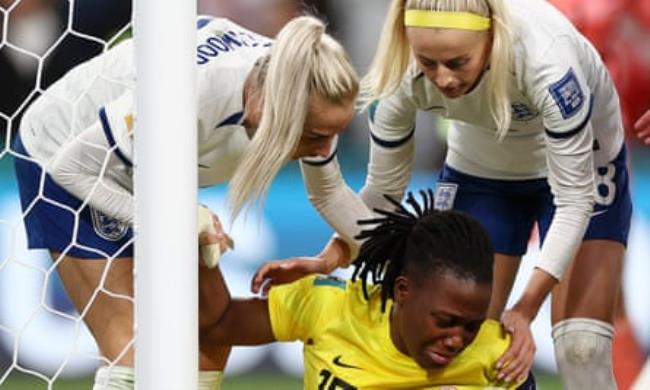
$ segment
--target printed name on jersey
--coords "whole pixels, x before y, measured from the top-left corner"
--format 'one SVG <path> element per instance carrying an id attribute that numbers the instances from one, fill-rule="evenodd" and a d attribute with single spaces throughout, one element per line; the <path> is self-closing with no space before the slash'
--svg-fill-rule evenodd
<path id="1" fill-rule="evenodd" d="M 535 118 L 539 115 L 539 112 L 523 103 L 516 102 L 511 105 L 512 113 L 512 118 L 516 121 L 529 121 Z"/>
<path id="2" fill-rule="evenodd" d="M 242 47 L 253 48 L 261 46 L 264 47 L 270 47 L 273 43 L 266 40 L 262 40 L 261 37 L 257 37 L 248 32 L 235 30 L 224 31 L 216 30 L 212 35 L 205 39 L 205 41 L 197 46 L 197 64 L 202 65 L 207 64 L 211 58 L 215 58 L 222 54 L 237 50 Z"/>
<path id="3" fill-rule="evenodd" d="M 434 198 L 434 208 L 437 210 L 448 210 L 452 209 L 454 204 L 456 195 L 458 188 L 458 184 L 452 183 L 440 182 L 436 184 L 436 188 Z"/>
<path id="4" fill-rule="evenodd" d="M 111 217 L 91 207 L 89 208 L 94 229 L 97 235 L 108 241 L 117 241 L 125 237 L 128 230 L 128 224 Z"/>
<path id="5" fill-rule="evenodd" d="M 577 114 L 584 104 L 585 98 L 583 91 L 577 78 L 572 68 L 571 68 L 563 78 L 549 87 L 549 92 L 554 99 L 558 106 L 564 119 L 567 119 Z"/>

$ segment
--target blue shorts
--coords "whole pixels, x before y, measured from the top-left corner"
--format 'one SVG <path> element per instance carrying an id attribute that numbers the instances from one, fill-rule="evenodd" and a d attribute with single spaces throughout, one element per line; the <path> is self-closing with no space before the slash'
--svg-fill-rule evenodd
<path id="1" fill-rule="evenodd" d="M 34 249 L 47 249 L 51 251 L 63 252 L 67 255 L 81 258 L 100 259 L 111 257 L 133 257 L 133 233 L 131 228 L 126 224 L 109 217 L 90 206 L 82 206 L 83 202 L 55 183 L 49 174 L 45 173 L 39 165 L 32 160 L 16 157 L 14 161 L 29 248 Z M 29 157 L 18 135 L 12 149 L 20 155 Z M 39 195 L 42 180 L 42 196 Z M 75 218 L 76 211 L 79 217 Z"/>
<path id="2" fill-rule="evenodd" d="M 541 244 L 543 242 L 554 214 L 553 196 L 546 179 L 540 179 L 513 181 L 486 179 L 462 173 L 451 168 L 445 164 L 439 176 L 436 190 L 435 207 L 441 209 L 457 209 L 465 212 L 477 219 L 487 230 L 497 253 L 514 256 L 522 256 L 526 251 L 534 223 L 538 224 Z M 630 227 L 632 208 L 626 159 L 626 150 L 625 145 L 616 158 L 606 166 L 597 168 L 596 181 L 598 191 L 594 212 L 583 240 L 610 240 L 627 244 Z"/>

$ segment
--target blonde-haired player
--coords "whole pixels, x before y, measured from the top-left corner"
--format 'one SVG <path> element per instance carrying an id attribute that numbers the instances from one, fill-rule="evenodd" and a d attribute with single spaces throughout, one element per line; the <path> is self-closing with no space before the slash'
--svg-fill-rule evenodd
<path id="1" fill-rule="evenodd" d="M 136 83 L 133 42 L 127 40 L 73 69 L 43 93 L 26 112 L 13 149 L 25 158 L 16 158 L 16 167 L 30 248 L 44 248 L 50 251 L 67 292 L 97 341 L 101 355 L 111 364 L 97 370 L 94 389 L 131 389 L 133 385 L 133 309 L 131 300 L 118 298 L 133 296 L 132 220 L 134 211 L 132 190 L 133 124 L 137 116 L 131 92 Z M 199 185 L 207 186 L 232 180 L 230 197 L 233 215 L 237 214 L 249 199 L 261 199 L 281 165 L 294 158 L 331 155 L 337 134 L 345 128 L 353 113 L 358 87 L 358 78 L 341 45 L 325 33 L 325 25 L 316 18 L 305 16 L 289 21 L 274 41 L 246 29 L 227 19 L 199 17 L 196 53 L 199 87 L 198 137 Z M 214 388 L 228 351 L 200 343 L 200 389 Z M 202 267 L 199 278 L 200 333 L 215 315 L 212 295 L 215 270 Z M 221 250 L 225 250 L 226 238 L 218 226 Z M 75 216 L 57 203 L 79 212 L 79 219 Z M 179 136 L 195 129 L 178 129 Z"/>
<path id="2" fill-rule="evenodd" d="M 440 208 L 455 208 L 472 214 L 488 229 L 496 248 L 494 288 L 489 317 L 498 318 L 513 335 L 513 345 L 500 361 L 502 378 L 512 380 L 530 370 L 535 349 L 529 327 L 543 301 L 553 288 L 552 316 L 555 353 L 565 389 L 614 389 L 611 355 L 613 313 L 630 223 L 631 209 L 623 129 L 617 93 L 607 71 L 595 49 L 560 12 L 543 0 L 392 0 L 373 65 L 362 83 L 362 94 L 368 104 L 372 142 L 367 180 L 359 199 L 344 184 L 335 161 L 321 167 L 304 166 L 313 203 L 348 244 L 352 256 L 337 256 L 346 252 L 329 245 L 322 255 L 321 268 L 330 268 L 354 258 L 356 228 L 352 221 L 367 217 L 371 209 L 382 206 L 384 193 L 400 199 L 410 177 L 415 145 L 413 136 L 416 111 L 431 111 L 451 120 L 446 161 L 438 182 L 436 202 Z M 534 224 L 538 224 L 542 240 L 541 257 L 523 294 L 512 309 L 502 314 Z M 292 271 L 286 267 L 275 274 Z"/>

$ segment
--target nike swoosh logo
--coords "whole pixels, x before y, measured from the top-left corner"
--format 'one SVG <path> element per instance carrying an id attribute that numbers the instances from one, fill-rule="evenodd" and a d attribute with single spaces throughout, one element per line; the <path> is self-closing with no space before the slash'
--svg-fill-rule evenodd
<path id="1" fill-rule="evenodd" d="M 201 168 L 208 169 L 212 167 L 206 165 L 200 164 L 198 164 L 198 167 Z"/>
<path id="2" fill-rule="evenodd" d="M 333 359 L 333 363 L 338 366 L 345 368 L 355 369 L 362 370 L 362 368 L 357 366 L 347 364 L 342 362 L 341 359 L 342 355 L 338 355 Z"/>
<path id="3" fill-rule="evenodd" d="M 592 218 L 605 213 L 609 210 L 607 209 L 603 210 L 596 211 L 591 213 L 591 218 Z"/>

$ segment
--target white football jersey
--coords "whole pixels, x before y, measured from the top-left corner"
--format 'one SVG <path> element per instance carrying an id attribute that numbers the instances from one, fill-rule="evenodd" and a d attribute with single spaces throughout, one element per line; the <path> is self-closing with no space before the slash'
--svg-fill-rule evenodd
<path id="1" fill-rule="evenodd" d="M 112 151 L 104 182 L 113 192 L 94 196 L 90 203 L 105 213 L 127 220 L 132 219 L 132 178 L 131 163 L 133 159 L 133 124 L 136 113 L 133 94 L 136 81 L 133 40 L 126 40 L 96 57 L 75 67 L 45 91 L 28 109 L 21 124 L 21 138 L 26 149 L 54 178 L 58 183 L 78 197 L 84 198 L 99 175 L 106 148 Z M 256 61 L 269 52 L 272 40 L 248 30 L 226 19 L 201 16 L 197 20 L 197 42 L 196 53 L 198 92 L 198 143 L 199 185 L 206 186 L 224 182 L 232 177 L 249 139 L 243 126 L 243 88 L 245 80 Z M 90 142 L 104 148 L 87 147 Z M 74 175 L 82 176 L 93 180 L 84 180 Z M 177 129 L 181 132 L 195 129 Z M 128 206 L 120 205 L 127 200 Z M 118 198 L 115 191 L 122 195 Z"/>
<path id="2" fill-rule="evenodd" d="M 381 197 L 384 193 L 400 200 L 409 181 L 415 147 L 413 137 L 416 111 L 421 110 L 435 112 L 451 120 L 448 142 L 447 164 L 458 171 L 483 178 L 509 180 L 548 178 L 554 195 L 557 210 L 543 249 L 539 266 L 559 278 L 577 250 L 592 210 L 594 187 L 594 164 L 601 166 L 614 159 L 622 147 L 624 136 L 617 93 L 606 69 L 595 49 L 560 12 L 543 0 L 519 0 L 507 2 L 513 21 L 514 57 L 508 91 L 511 103 L 512 121 L 509 131 L 501 142 L 496 137 L 496 126 L 488 105 L 488 68 L 477 86 L 469 94 L 453 99 L 445 98 L 414 64 L 409 68 L 399 88 L 394 94 L 374 103 L 369 110 L 371 135 L 372 139 L 368 175 L 361 197 L 370 208 L 391 206 Z M 333 200 L 328 202 L 322 192 L 325 185 L 311 185 L 310 194 L 323 215 L 345 239 L 352 237 L 360 230 L 344 220 L 354 214 L 360 219 L 368 216 L 368 210 L 354 211 L 350 208 L 359 208 L 359 202 L 350 198 L 335 204 Z M 309 167 L 303 168 L 311 178 L 307 183 L 315 183 L 319 180 L 333 180 L 338 165 L 334 162 L 320 170 Z M 338 195 L 349 193 L 337 190 Z"/>

